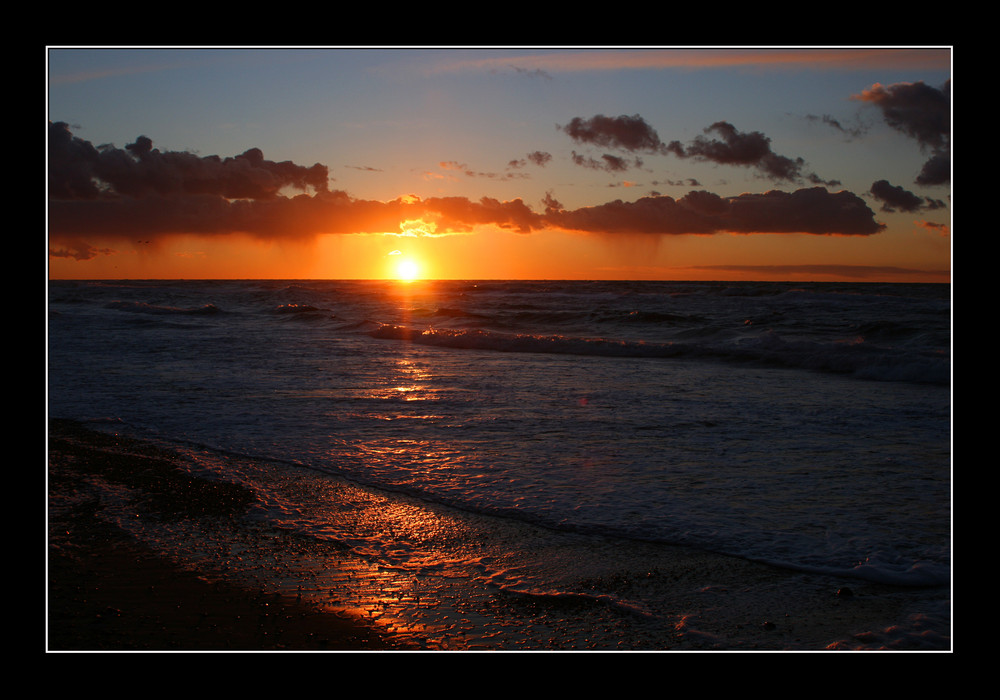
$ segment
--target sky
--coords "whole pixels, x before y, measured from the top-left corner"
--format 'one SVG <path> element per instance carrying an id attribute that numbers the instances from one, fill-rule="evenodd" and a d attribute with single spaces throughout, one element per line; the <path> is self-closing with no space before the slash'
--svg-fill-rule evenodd
<path id="1" fill-rule="evenodd" d="M 65 47 L 47 46 L 47 250 L 50 279 L 357 279 L 413 277 L 449 279 L 603 279 L 948 282 L 951 274 L 951 47 Z"/>

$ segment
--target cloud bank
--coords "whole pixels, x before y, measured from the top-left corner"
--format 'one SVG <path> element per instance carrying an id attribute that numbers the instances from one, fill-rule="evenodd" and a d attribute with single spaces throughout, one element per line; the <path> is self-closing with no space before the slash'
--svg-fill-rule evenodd
<path id="1" fill-rule="evenodd" d="M 259 149 L 251 149 L 233 158 L 156 150 L 145 136 L 121 149 L 108 145 L 97 147 L 73 135 L 66 123 L 56 122 L 49 126 L 49 236 L 55 254 L 84 258 L 101 253 L 105 241 L 147 239 L 173 234 L 218 235 L 241 233 L 264 238 L 304 238 L 321 234 L 398 233 L 402 222 L 420 220 L 433 224 L 438 234 L 470 232 L 483 225 L 524 233 L 549 229 L 610 234 L 632 232 L 670 235 L 729 233 L 802 233 L 824 235 L 872 235 L 884 229 L 861 198 L 847 191 L 831 192 L 821 187 L 724 197 L 705 191 L 693 191 L 683 197 L 651 196 L 632 202 L 615 201 L 568 211 L 550 199 L 543 212 L 537 212 L 520 199 L 502 201 L 492 198 L 441 197 L 425 199 L 409 196 L 387 201 L 355 199 L 342 190 L 330 190 L 327 166 L 317 164 L 310 166 L 267 160 Z M 656 135 L 637 117 L 571 122 L 573 137 L 583 142 L 605 144 L 633 152 L 665 148 Z M 535 152 L 528 159 L 542 166 L 551 156 Z M 758 145 L 757 156 L 770 153 Z M 288 196 L 289 188 L 301 193 Z"/>
<path id="2" fill-rule="evenodd" d="M 231 158 L 203 157 L 184 152 L 159 152 L 148 137 L 141 136 L 122 150 L 109 145 L 97 147 L 72 135 L 67 124 L 58 121 L 49 126 L 49 198 L 95 200 L 111 194 L 126 198 L 139 198 L 147 196 L 209 195 L 232 199 L 275 199 L 283 188 L 292 187 L 302 190 L 310 188 L 322 193 L 328 189 L 328 169 L 319 163 L 307 168 L 287 161 L 278 163 L 264 159 L 262 152 L 255 148 Z"/>
<path id="3" fill-rule="evenodd" d="M 788 192 L 774 190 L 759 194 L 743 194 L 727 198 L 705 191 L 694 191 L 676 200 L 667 196 L 643 197 L 634 202 L 616 201 L 597 206 L 568 211 L 550 212 L 546 219 L 549 224 L 569 230 L 588 232 L 675 234 L 756 233 L 801 233 L 825 235 L 872 235 L 884 230 L 885 226 L 876 222 L 871 211 L 861 198 L 847 191 L 832 193 L 820 186 Z"/>

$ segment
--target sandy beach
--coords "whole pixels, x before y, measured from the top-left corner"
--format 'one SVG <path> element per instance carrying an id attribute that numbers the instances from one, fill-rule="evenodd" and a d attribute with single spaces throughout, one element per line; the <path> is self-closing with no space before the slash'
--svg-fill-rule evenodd
<path id="1" fill-rule="evenodd" d="M 213 510 L 218 514 L 237 511 L 251 494 L 189 478 L 169 461 L 170 456 L 141 443 L 103 436 L 65 423 L 54 423 L 50 432 L 49 476 L 50 498 L 66 505 L 50 509 L 48 573 L 48 650 L 53 651 L 146 651 L 375 650 L 388 648 L 388 643 L 370 628 L 289 599 L 253 592 L 186 571 L 95 513 L 102 508 L 86 484 L 95 474 L 145 491 L 147 499 L 156 500 L 160 509 Z"/>
<path id="2" fill-rule="evenodd" d="M 242 487 L 198 479 L 179 467 L 175 456 L 150 444 L 89 431 L 71 422 L 52 422 L 49 437 L 48 651 L 362 651 L 464 648 L 437 640 L 429 646 L 417 633 L 393 634 L 310 599 L 246 585 L 214 571 L 193 570 L 140 541 L 101 515 L 102 506 L 94 486 L 98 479 L 127 493 L 137 518 L 159 519 L 200 517 L 224 521 L 238 518 L 255 495 Z M 677 547 L 669 571 L 659 569 L 642 580 L 600 581 L 601 586 L 662 586 L 681 614 L 655 647 L 628 638 L 627 625 L 622 624 L 622 649 L 697 651 L 706 650 L 947 650 L 951 641 L 920 633 L 919 622 L 899 625 L 913 591 L 861 582 L 845 586 L 833 580 L 791 572 L 738 559 Z M 558 625 L 558 617 L 579 614 L 575 603 L 551 604 L 542 611 L 536 602 L 493 597 L 484 603 L 493 613 Z M 512 648 L 479 643 L 472 649 Z M 528 643 L 520 649 L 539 650 L 538 645 Z"/>

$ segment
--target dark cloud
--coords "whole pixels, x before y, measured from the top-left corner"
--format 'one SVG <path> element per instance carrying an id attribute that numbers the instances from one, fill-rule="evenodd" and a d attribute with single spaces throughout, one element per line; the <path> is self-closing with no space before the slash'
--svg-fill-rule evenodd
<path id="1" fill-rule="evenodd" d="M 949 184 L 950 180 L 951 168 L 950 156 L 946 151 L 933 154 L 930 159 L 926 162 L 914 182 L 921 186 Z"/>
<path id="2" fill-rule="evenodd" d="M 583 167 L 610 172 L 623 172 L 634 166 L 641 167 L 642 163 L 641 159 L 636 158 L 633 163 L 624 158 L 610 154 L 604 154 L 598 159 L 578 154 L 574 151 L 571 155 L 571 158 L 574 163 Z"/>
<path id="3" fill-rule="evenodd" d="M 924 147 L 935 150 L 947 147 L 950 131 L 950 80 L 941 88 L 934 88 L 919 81 L 914 83 L 899 83 L 888 86 L 875 84 L 854 98 L 872 104 L 880 109 L 887 124 L 893 128 L 915 139 Z"/>
<path id="4" fill-rule="evenodd" d="M 129 239 L 183 233 L 209 236 L 240 233 L 262 238 L 303 238 L 321 234 L 398 233 L 402 221 L 420 219 L 441 222 L 437 229 L 442 232 L 465 232 L 478 225 L 491 225 L 526 233 L 541 227 L 541 218 L 519 199 L 507 202 L 485 197 L 477 201 L 462 197 L 422 199 L 410 197 L 385 202 L 352 198 L 342 191 L 331 191 L 311 195 L 263 200 L 231 200 L 211 195 L 180 195 L 68 200 L 50 200 L 48 216 L 50 238 L 60 241 L 87 239 Z"/>
<path id="5" fill-rule="evenodd" d="M 483 178 L 503 180 L 518 179 L 527 177 L 526 175 L 517 173 L 505 173 L 476 171 L 472 169 L 465 164 L 454 161 L 443 161 L 438 164 L 442 169 L 460 172 L 470 178 Z M 507 165 L 508 168 L 518 168 L 523 166 L 524 162 L 510 161 Z"/>
<path id="6" fill-rule="evenodd" d="M 535 151 L 530 153 L 523 159 L 510 160 L 507 167 L 516 169 L 525 167 L 530 162 L 540 167 L 544 167 L 552 159 L 552 155 L 546 152 L 540 151 Z"/>
<path id="7" fill-rule="evenodd" d="M 118 196 L 129 197 L 185 195 L 214 195 L 231 199 L 268 199 L 276 197 L 283 188 L 294 187 L 303 190 L 310 187 L 320 192 L 328 189 L 328 169 L 319 163 L 305 168 L 288 161 L 276 162 L 266 160 L 259 149 L 253 148 L 235 157 L 223 159 L 217 156 L 200 157 L 186 152 L 163 152 L 153 148 L 150 138 L 141 136 L 122 150 L 109 145 L 94 147 L 88 142 L 72 135 L 67 124 L 57 121 L 49 124 L 49 197 L 56 199 L 92 199 Z"/>
<path id="8" fill-rule="evenodd" d="M 822 185 L 828 187 L 840 187 L 842 183 L 838 180 L 824 180 L 814 173 L 811 173 L 804 178 L 807 183 L 814 185 Z"/>
<path id="9" fill-rule="evenodd" d="M 913 212 L 920 210 L 929 210 L 942 209 L 946 206 L 943 201 L 919 196 L 906 190 L 899 186 L 895 186 L 885 180 L 878 180 L 871 186 L 870 191 L 873 197 L 882 203 L 882 210 L 892 212 L 896 211 Z"/>
<path id="10" fill-rule="evenodd" d="M 779 180 L 795 180 L 801 177 L 801 172 L 804 162 L 801 158 L 794 159 L 776 154 L 771 150 L 771 140 L 761 132 L 740 132 L 731 123 L 719 121 L 704 130 L 706 134 L 716 134 L 719 138 L 696 137 L 692 143 L 686 147 L 676 141 L 672 141 L 667 147 L 667 151 L 681 158 L 689 158 L 721 164 L 750 167 L 755 168 L 767 176 Z"/>
<path id="11" fill-rule="evenodd" d="M 491 198 L 440 197 L 423 200 L 411 195 L 390 201 L 361 200 L 325 187 L 325 167 L 301 168 L 290 163 L 271 163 L 255 148 L 235 158 L 201 158 L 188 154 L 157 154 L 147 139 L 139 139 L 125 150 L 92 147 L 88 142 L 72 137 L 63 124 L 52 130 L 48 224 L 53 254 L 84 258 L 101 252 L 97 246 L 112 240 L 153 240 L 169 234 L 220 235 L 240 233 L 263 238 L 302 238 L 321 234 L 398 233 L 402 221 L 421 219 L 434 224 L 436 233 L 466 232 L 484 224 L 523 233 L 550 228 L 594 232 L 638 232 L 667 234 L 756 233 L 802 232 L 820 234 L 868 235 L 882 230 L 865 203 L 849 192 L 831 193 L 821 188 L 726 197 L 695 190 L 677 200 L 663 196 L 645 197 L 630 203 L 619 201 L 568 211 L 550 194 L 545 195 L 543 214 L 535 212 L 520 199 L 502 201 Z M 312 184 L 317 191 L 290 197 L 278 193 L 282 185 Z"/>
<path id="12" fill-rule="evenodd" d="M 847 126 L 840 121 L 829 115 L 813 115 L 809 114 L 804 118 L 808 121 L 819 122 L 829 126 L 841 133 L 850 139 L 854 139 L 860 137 L 867 131 L 863 125 Z"/>
<path id="13" fill-rule="evenodd" d="M 478 225 L 491 225 L 521 233 L 553 228 L 598 233 L 705 234 L 724 233 L 799 233 L 845 235 L 871 235 L 884 229 L 861 199 L 848 192 L 831 193 L 822 187 L 786 192 L 781 191 L 725 197 L 698 190 L 676 200 L 667 196 L 642 197 L 634 202 L 613 201 L 597 206 L 565 211 L 549 194 L 544 213 L 537 213 L 521 200 L 501 201 L 491 198 L 472 200 L 462 197 L 394 200 L 389 202 L 353 199 L 341 191 L 264 201 L 230 201 L 206 195 L 134 198 L 124 199 L 56 200 L 49 202 L 49 237 L 60 242 L 115 238 L 127 240 L 176 233 L 207 235 L 237 233 L 273 238 L 303 237 L 326 233 L 398 233 L 402 221 L 419 219 L 436 222 L 438 233 L 471 231 Z"/>
<path id="14" fill-rule="evenodd" d="M 547 214 L 557 213 L 563 209 L 563 205 L 555 198 L 551 192 L 546 192 L 543 202 Z"/>
<path id="15" fill-rule="evenodd" d="M 546 152 L 540 151 L 533 151 L 527 155 L 527 159 L 536 165 L 543 167 L 552 159 L 552 155 Z"/>
<path id="16" fill-rule="evenodd" d="M 879 108 L 886 123 L 894 129 L 916 140 L 922 149 L 932 152 L 932 156 L 916 179 L 919 184 L 930 185 L 950 183 L 950 150 L 951 110 L 950 79 L 940 88 L 935 88 L 920 81 L 912 83 L 899 83 L 887 86 L 876 83 L 853 98 L 871 104 Z"/>
<path id="17" fill-rule="evenodd" d="M 637 114 L 632 116 L 609 117 L 602 115 L 597 115 L 589 119 L 573 118 L 567 125 L 557 127 L 565 131 L 575 142 L 607 148 L 613 148 L 631 152 L 661 152 L 664 146 L 655 130 L 646 123 L 642 117 Z"/>
<path id="18" fill-rule="evenodd" d="M 624 232 L 667 234 L 760 233 L 794 233 L 846 235 L 869 235 L 878 233 L 886 227 L 875 221 L 873 213 L 859 197 L 847 191 L 832 193 L 824 188 L 816 187 L 787 192 L 775 191 L 726 197 L 703 191 L 694 191 L 676 200 L 667 196 L 644 197 L 634 202 L 616 201 L 572 211 L 547 212 L 545 219 L 549 224 L 572 230 L 615 233 Z"/>
<path id="19" fill-rule="evenodd" d="M 687 147 L 675 140 L 668 144 L 661 141 L 659 135 L 639 114 L 631 116 L 608 117 L 600 114 L 587 120 L 577 117 L 564 126 L 559 127 L 578 143 L 606 148 L 613 148 L 633 153 L 672 154 L 681 158 L 690 158 L 720 164 L 755 168 L 766 177 L 781 181 L 802 181 L 830 186 L 839 186 L 838 181 L 824 181 L 815 174 L 803 175 L 804 160 L 800 158 L 793 159 L 773 153 L 770 139 L 760 132 L 739 132 L 730 122 L 718 121 L 704 130 L 705 134 L 716 137 L 698 136 Z M 605 154 L 600 160 L 573 152 L 572 159 L 577 164 L 589 168 L 617 172 L 633 166 L 621 157 Z M 635 167 L 642 167 L 642 161 L 636 157 Z"/>
<path id="20" fill-rule="evenodd" d="M 424 200 L 410 203 L 407 208 L 408 216 L 439 218 L 449 231 L 471 231 L 473 227 L 481 225 L 493 225 L 506 229 L 527 233 L 542 227 L 542 218 L 534 212 L 519 198 L 508 201 L 501 201 L 493 198 L 485 197 L 475 201 L 462 197 L 443 197 Z"/>
<path id="21" fill-rule="evenodd" d="M 682 180 L 664 180 L 660 181 L 654 180 L 652 184 L 655 185 L 661 185 L 677 187 L 683 186 L 684 187 L 700 187 L 701 183 L 695 178 L 686 178 Z"/>

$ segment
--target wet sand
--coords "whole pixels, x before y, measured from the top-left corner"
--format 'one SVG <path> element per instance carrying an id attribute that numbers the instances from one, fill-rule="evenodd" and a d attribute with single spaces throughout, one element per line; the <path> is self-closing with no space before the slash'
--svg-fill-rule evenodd
<path id="1" fill-rule="evenodd" d="M 278 593 L 278 588 L 239 584 L 216 573 L 181 565 L 144 544 L 102 514 L 102 500 L 120 492 L 137 517 L 163 524 L 182 518 L 205 518 L 217 523 L 237 523 L 256 496 L 245 487 L 200 479 L 178 466 L 178 456 L 150 444 L 89 431 L 74 423 L 52 421 L 49 432 L 48 651 L 370 651 L 448 648 L 437 638 L 428 645 L 416 631 L 393 635 L 368 624 L 361 616 L 349 617 L 310 598 Z M 651 648 L 631 637 L 632 649 L 691 651 L 702 650 L 949 649 L 950 640 L 896 627 L 913 592 L 865 583 L 843 587 L 834 580 L 782 570 L 734 558 L 679 548 L 668 551 L 667 567 L 639 580 L 600 581 L 602 591 L 611 586 L 660 585 L 676 619 Z M 532 611 L 533 601 L 491 597 L 478 603 L 510 621 L 556 619 L 567 610 Z M 324 590 L 342 574 L 325 577 Z M 548 648 L 527 641 L 524 649 Z M 479 639 L 477 648 L 497 648 Z M 339 558 L 324 555 L 324 565 Z"/>
<path id="2" fill-rule="evenodd" d="M 50 433 L 49 472 L 50 503 L 59 500 L 49 513 L 48 602 L 48 651 L 143 651 L 382 650 L 390 645 L 369 627 L 302 603 L 209 580 L 185 570 L 150 549 L 113 524 L 96 516 L 101 506 L 86 484 L 95 475 L 145 492 L 161 511 L 177 508 L 211 511 L 220 516 L 237 513 L 252 494 L 190 478 L 175 468 L 168 456 L 149 446 L 96 434 L 66 423 L 53 423 Z"/>

